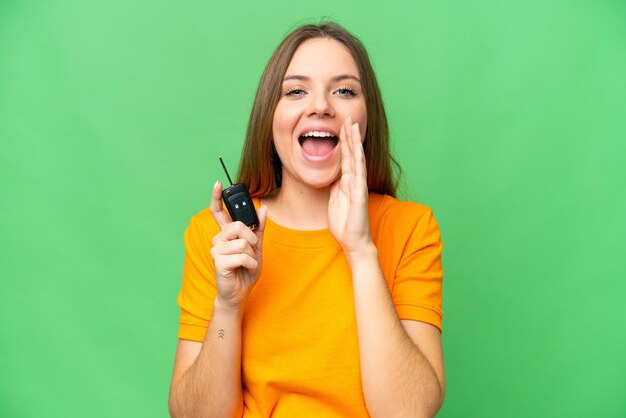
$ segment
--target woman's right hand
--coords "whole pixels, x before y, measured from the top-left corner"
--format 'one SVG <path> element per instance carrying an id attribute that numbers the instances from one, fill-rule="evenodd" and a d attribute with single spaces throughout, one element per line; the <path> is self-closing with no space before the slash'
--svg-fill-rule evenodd
<path id="1" fill-rule="evenodd" d="M 254 231 L 250 230 L 246 225 L 239 221 L 233 222 L 228 214 L 223 208 L 221 196 L 222 192 L 222 185 L 218 180 L 213 187 L 210 209 L 215 220 L 221 230 L 213 239 L 213 245 L 210 252 L 214 262 L 217 288 L 218 292 L 217 300 L 225 309 L 242 310 L 248 296 L 260 274 L 262 266 L 262 246 L 263 236 L 267 214 L 267 209 L 263 206 L 258 209 L 259 227 Z"/>

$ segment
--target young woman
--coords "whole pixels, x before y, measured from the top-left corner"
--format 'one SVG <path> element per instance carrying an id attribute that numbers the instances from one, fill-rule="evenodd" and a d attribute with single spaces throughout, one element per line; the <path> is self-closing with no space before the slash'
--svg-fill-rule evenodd
<path id="1" fill-rule="evenodd" d="M 249 185 L 261 224 L 253 231 L 230 219 L 221 204 L 221 183 L 214 184 L 210 208 L 193 217 L 185 236 L 186 254 L 182 289 L 177 300 L 181 306 L 180 331 L 170 395 L 170 411 L 174 416 L 249 417 L 367 417 L 393 417 L 434 416 L 441 406 L 446 388 L 440 335 L 441 325 L 442 244 L 437 223 L 428 207 L 394 199 L 397 182 L 392 169 L 386 117 L 376 79 L 362 43 L 337 24 L 304 25 L 287 36 L 272 55 L 260 82 L 250 119 L 238 179 Z"/>

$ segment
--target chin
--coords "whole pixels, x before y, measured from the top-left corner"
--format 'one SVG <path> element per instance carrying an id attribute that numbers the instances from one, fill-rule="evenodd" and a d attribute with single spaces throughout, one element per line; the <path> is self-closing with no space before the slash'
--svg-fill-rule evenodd
<path id="1" fill-rule="evenodd" d="M 326 176 L 314 179 L 308 179 L 308 181 L 304 181 L 307 185 L 316 189 L 324 189 L 329 187 L 341 177 L 342 176 L 336 175 L 338 176 Z"/>
<path id="2" fill-rule="evenodd" d="M 319 189 L 329 188 L 334 182 L 338 180 L 341 176 L 340 170 L 336 170 L 336 173 L 319 173 L 316 175 L 307 176 L 302 179 L 304 183 L 310 187 L 314 188 Z"/>

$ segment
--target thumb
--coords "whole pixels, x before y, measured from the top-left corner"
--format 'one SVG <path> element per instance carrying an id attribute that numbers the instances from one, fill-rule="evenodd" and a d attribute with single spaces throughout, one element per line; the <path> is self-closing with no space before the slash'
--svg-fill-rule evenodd
<path id="1" fill-rule="evenodd" d="M 257 235 L 258 240 L 256 248 L 260 251 L 262 250 L 263 242 L 263 238 L 267 217 L 267 206 L 261 206 L 257 211 L 257 215 L 259 220 L 259 224 L 257 229 L 253 232 Z"/>

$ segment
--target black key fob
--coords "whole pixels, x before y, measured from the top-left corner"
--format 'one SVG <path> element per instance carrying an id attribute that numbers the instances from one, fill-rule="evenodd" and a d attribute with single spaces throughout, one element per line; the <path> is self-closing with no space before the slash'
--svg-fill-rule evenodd
<path id="1" fill-rule="evenodd" d="M 228 172 L 221 157 L 219 157 L 221 163 L 227 176 L 231 186 L 222 191 L 222 199 L 233 221 L 240 221 L 253 230 L 257 228 L 259 224 L 258 217 L 253 202 L 246 185 L 242 183 L 233 184 Z"/>
<path id="2" fill-rule="evenodd" d="M 257 228 L 259 224 L 259 222 L 251 197 L 246 186 L 240 182 L 229 187 L 222 192 L 222 198 L 227 209 L 233 221 L 240 221 L 253 230 Z"/>

